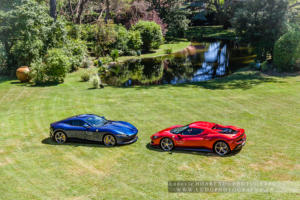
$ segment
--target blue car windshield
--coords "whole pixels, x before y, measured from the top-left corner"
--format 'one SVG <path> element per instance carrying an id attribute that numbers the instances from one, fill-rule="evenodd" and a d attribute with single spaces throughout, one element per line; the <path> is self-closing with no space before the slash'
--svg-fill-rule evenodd
<path id="1" fill-rule="evenodd" d="M 101 126 L 102 126 L 108 122 L 109 121 L 104 118 L 105 117 L 92 116 L 93 117 L 88 117 L 86 120 L 89 124 L 96 127 Z"/>

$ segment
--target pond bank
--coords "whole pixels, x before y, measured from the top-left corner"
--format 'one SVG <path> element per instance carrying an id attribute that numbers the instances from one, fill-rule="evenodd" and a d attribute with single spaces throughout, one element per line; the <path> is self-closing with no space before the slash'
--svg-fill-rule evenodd
<path id="1" fill-rule="evenodd" d="M 165 51 L 168 49 L 172 49 L 172 52 L 176 52 L 181 51 L 188 47 L 190 44 L 191 46 L 191 42 L 185 39 L 177 39 L 179 40 L 171 41 L 160 46 L 159 49 L 153 50 L 152 52 L 143 54 L 139 56 L 120 56 L 117 60 L 117 62 L 123 62 L 132 59 L 148 58 L 162 56 L 167 55 L 167 53 Z M 100 57 L 101 60 L 104 60 L 102 59 L 104 58 Z"/>

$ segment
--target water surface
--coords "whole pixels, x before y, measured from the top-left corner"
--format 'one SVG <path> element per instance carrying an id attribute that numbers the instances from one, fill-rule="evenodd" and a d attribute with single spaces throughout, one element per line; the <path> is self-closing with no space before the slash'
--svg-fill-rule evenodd
<path id="1" fill-rule="evenodd" d="M 102 74 L 102 80 L 108 84 L 112 85 L 121 86 L 144 85 L 170 84 L 189 83 L 204 81 L 225 76 L 243 67 L 252 62 L 255 56 L 253 54 L 251 49 L 247 47 L 241 46 L 232 42 L 220 41 L 215 41 L 213 42 L 192 43 L 192 45 L 182 51 L 167 56 L 151 58 L 135 59 L 126 61 L 122 63 L 119 63 L 109 66 L 108 71 Z"/>

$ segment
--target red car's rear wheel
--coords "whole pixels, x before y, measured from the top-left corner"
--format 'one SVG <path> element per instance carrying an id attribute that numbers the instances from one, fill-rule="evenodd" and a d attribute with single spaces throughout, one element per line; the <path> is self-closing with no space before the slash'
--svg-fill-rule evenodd
<path id="1" fill-rule="evenodd" d="M 223 141 L 219 141 L 214 144 L 214 149 L 215 153 L 219 154 L 217 155 L 223 156 L 229 153 L 230 151 L 229 145 L 225 142 Z"/>
<path id="2" fill-rule="evenodd" d="M 163 138 L 162 140 L 161 138 L 160 145 L 161 149 L 165 151 L 169 151 L 173 150 L 174 146 L 174 141 L 173 143 L 172 139 L 168 138 Z"/>

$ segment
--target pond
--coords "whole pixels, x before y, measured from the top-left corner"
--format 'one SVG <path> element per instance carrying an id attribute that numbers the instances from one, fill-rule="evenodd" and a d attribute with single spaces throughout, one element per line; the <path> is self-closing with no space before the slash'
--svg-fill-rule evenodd
<path id="1" fill-rule="evenodd" d="M 225 76 L 249 64 L 255 57 L 251 49 L 233 42 L 223 41 L 216 41 L 210 42 L 193 43 L 188 47 L 182 51 L 161 57 L 137 59 L 129 60 L 124 62 L 111 65 L 106 72 L 101 74 L 101 79 L 106 83 L 110 85 L 121 86 L 146 85 L 171 84 L 190 83 L 204 81 Z"/>

